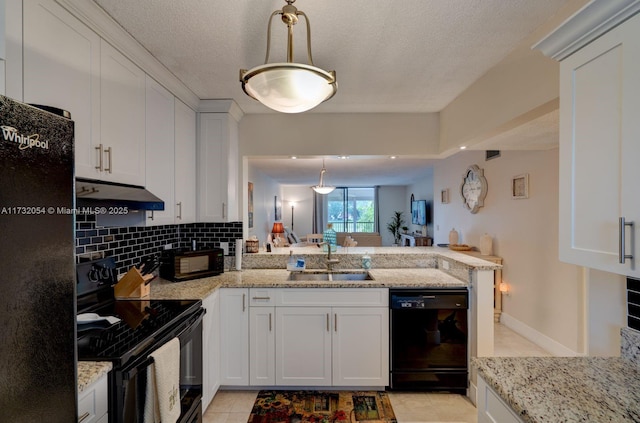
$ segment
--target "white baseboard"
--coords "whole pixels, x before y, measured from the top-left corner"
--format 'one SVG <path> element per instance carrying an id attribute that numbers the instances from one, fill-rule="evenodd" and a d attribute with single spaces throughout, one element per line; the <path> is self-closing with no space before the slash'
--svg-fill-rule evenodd
<path id="1" fill-rule="evenodd" d="M 583 356 L 583 354 L 576 352 L 522 322 L 506 313 L 501 314 L 500 322 L 510 329 L 549 352 L 551 354 L 555 356 Z"/>

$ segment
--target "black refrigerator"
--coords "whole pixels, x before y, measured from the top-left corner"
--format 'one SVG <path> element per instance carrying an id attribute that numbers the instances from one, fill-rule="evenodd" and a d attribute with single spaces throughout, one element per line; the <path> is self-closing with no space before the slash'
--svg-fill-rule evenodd
<path id="1" fill-rule="evenodd" d="M 0 422 L 22 423 L 27 422 L 69 423 L 77 420 L 74 233 L 74 167 L 73 156 L 74 126 L 73 121 L 0 95 L 0 335 Z"/>

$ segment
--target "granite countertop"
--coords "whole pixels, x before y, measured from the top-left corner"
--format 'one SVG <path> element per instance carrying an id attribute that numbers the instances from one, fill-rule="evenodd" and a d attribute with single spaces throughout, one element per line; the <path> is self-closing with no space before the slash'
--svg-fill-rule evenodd
<path id="1" fill-rule="evenodd" d="M 502 266 L 476 257 L 442 247 L 344 247 L 338 246 L 336 251 L 331 254 L 343 260 L 349 257 L 359 260 L 365 254 L 371 255 L 373 261 L 392 261 L 396 263 L 408 262 L 410 267 L 416 267 L 412 265 L 417 257 L 422 257 L 426 259 L 447 259 L 465 267 L 481 270 L 493 270 L 502 268 Z M 316 246 L 287 246 L 289 247 L 273 248 L 271 253 L 260 249 L 259 253 L 243 253 L 243 260 L 253 260 L 257 262 L 266 261 L 266 263 L 273 263 L 273 259 L 289 256 L 291 250 L 294 255 L 315 256 L 326 256 L 327 252 Z M 402 265 L 396 267 L 408 267 Z M 394 266 L 384 266 L 389 268 Z"/>
<path id="2" fill-rule="evenodd" d="M 369 273 L 374 280 L 358 281 L 306 281 L 302 280 L 292 281 L 287 280 L 290 272 L 284 269 L 250 269 L 226 272 L 217 276 L 175 283 L 161 279 L 157 279 L 151 283 L 150 299 L 203 299 L 219 288 L 240 288 L 244 287 L 277 288 L 379 288 L 402 287 L 440 288 L 467 287 L 467 283 L 437 269 L 429 268 L 421 269 L 370 269 Z M 312 273 L 319 270 L 307 270 Z M 345 271 L 345 268 L 336 271 Z"/>
<path id="3" fill-rule="evenodd" d="M 82 393 L 85 389 L 105 375 L 112 369 L 112 362 L 99 362 L 81 361 L 77 363 L 77 384 L 78 394 Z"/>
<path id="4" fill-rule="evenodd" d="M 640 422 L 640 368 L 627 358 L 617 357 L 483 357 L 472 359 L 472 363 L 486 382 L 496 391 L 524 422 Z"/>

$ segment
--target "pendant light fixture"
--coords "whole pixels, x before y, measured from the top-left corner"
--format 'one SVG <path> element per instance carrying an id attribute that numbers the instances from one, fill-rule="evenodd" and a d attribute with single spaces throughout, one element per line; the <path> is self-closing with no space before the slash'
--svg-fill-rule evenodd
<path id="1" fill-rule="evenodd" d="M 335 190 L 335 186 L 328 186 L 324 185 L 324 175 L 326 172 L 324 160 L 323 158 L 323 166 L 321 171 L 320 174 L 319 184 L 311 188 L 317 193 L 320 194 L 328 194 Z"/>
<path id="2" fill-rule="evenodd" d="M 267 37 L 267 46 L 265 64 L 253 68 L 249 70 L 240 69 L 240 82 L 245 93 L 273 110 L 286 113 L 298 113 L 306 111 L 333 97 L 337 90 L 337 83 L 335 71 L 326 71 L 314 66 L 312 59 L 309 19 L 304 12 L 298 10 L 293 4 L 296 0 L 285 0 L 287 4 L 280 10 L 276 10 L 269 19 Z M 287 26 L 288 33 L 287 46 L 287 63 L 268 63 L 270 51 L 271 23 L 275 15 L 282 15 L 282 20 Z M 307 44 L 308 64 L 293 63 L 293 26 L 298 22 L 298 16 L 304 16 L 307 30 Z"/>

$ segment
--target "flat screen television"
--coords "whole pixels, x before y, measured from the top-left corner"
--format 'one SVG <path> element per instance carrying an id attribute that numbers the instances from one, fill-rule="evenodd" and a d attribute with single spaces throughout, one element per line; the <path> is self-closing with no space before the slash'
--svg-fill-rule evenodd
<path id="1" fill-rule="evenodd" d="M 412 224 L 421 225 L 427 225 L 427 207 L 426 200 L 417 200 L 412 203 L 412 208 L 411 212 L 412 218 Z"/>

